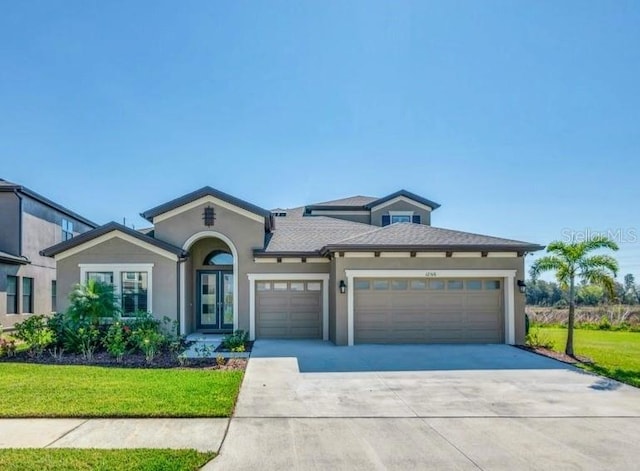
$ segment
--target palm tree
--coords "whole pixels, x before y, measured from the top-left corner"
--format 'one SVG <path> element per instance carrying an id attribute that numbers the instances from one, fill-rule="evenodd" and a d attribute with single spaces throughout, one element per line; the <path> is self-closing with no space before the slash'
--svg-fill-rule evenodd
<path id="1" fill-rule="evenodd" d="M 86 321 L 97 327 L 101 319 L 117 317 L 120 313 L 120 308 L 118 304 L 118 299 L 111 284 L 101 282 L 94 279 L 89 279 L 86 284 L 76 284 L 69 296 L 70 301 L 69 314 L 72 319 L 77 322 Z"/>
<path id="2" fill-rule="evenodd" d="M 585 283 L 595 284 L 602 286 L 611 298 L 615 297 L 615 277 L 618 271 L 618 262 L 608 254 L 589 254 L 595 250 L 602 249 L 618 250 L 618 245 L 608 237 L 598 236 L 585 241 L 568 243 L 560 241 L 551 242 L 547 248 L 547 255 L 535 261 L 530 270 L 530 276 L 534 281 L 542 273 L 548 271 L 555 271 L 557 280 L 563 289 L 568 290 L 569 302 L 568 334 L 565 351 L 567 355 L 574 356 L 573 343 L 573 337 L 575 310 L 576 277 Z"/>

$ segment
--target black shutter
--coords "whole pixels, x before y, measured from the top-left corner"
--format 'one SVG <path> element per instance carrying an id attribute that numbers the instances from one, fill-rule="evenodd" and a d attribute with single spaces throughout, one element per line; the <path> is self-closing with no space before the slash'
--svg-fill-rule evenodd
<path id="1" fill-rule="evenodd" d="M 382 215 L 382 226 L 386 226 L 390 225 L 390 215 Z"/>
<path id="2" fill-rule="evenodd" d="M 413 215 L 412 218 L 412 222 L 415 224 L 421 224 L 421 216 L 419 215 Z"/>

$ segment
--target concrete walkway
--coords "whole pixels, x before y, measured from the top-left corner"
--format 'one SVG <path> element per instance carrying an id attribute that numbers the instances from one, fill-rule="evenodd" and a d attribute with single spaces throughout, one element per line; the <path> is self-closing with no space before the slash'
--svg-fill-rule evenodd
<path id="1" fill-rule="evenodd" d="M 201 451 L 218 451 L 226 433 L 229 419 L 196 419 L 0 419 L 0 448 L 176 448 L 192 448 Z"/>
<path id="2" fill-rule="evenodd" d="M 260 340 L 254 347 L 237 406 L 219 456 L 203 468 L 209 470 L 248 469 L 332 469 L 343 470 L 398 469 L 540 470 L 549 469 L 635 469 L 640 459 L 640 390 L 586 373 L 558 362 L 507 346 L 474 347 L 466 350 L 447 346 L 426 346 L 341 349 L 322 343 L 308 344 L 293 342 L 281 346 Z M 384 365 L 402 365 L 403 360 L 419 370 L 411 371 L 384 371 Z M 457 368 L 443 371 L 440 366 L 449 363 Z M 342 355 L 352 371 L 345 371 Z M 405 358 L 408 350 L 414 358 Z"/>

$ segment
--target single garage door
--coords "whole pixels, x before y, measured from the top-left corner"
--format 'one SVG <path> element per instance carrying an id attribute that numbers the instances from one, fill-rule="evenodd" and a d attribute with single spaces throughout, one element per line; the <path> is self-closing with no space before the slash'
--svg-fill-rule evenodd
<path id="1" fill-rule="evenodd" d="M 497 279 L 377 279 L 356 279 L 354 283 L 355 297 L 355 308 L 354 331 L 356 343 L 504 343 L 504 326 L 502 281 Z"/>
<path id="2" fill-rule="evenodd" d="M 256 281 L 256 337 L 261 338 L 322 339 L 322 281 Z"/>

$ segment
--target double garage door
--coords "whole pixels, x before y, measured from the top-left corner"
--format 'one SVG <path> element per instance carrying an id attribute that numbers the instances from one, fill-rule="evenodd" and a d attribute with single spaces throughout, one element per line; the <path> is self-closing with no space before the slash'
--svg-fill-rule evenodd
<path id="1" fill-rule="evenodd" d="M 504 339 L 504 324 L 502 282 L 497 279 L 400 279 L 396 278 L 388 279 L 376 278 L 372 279 L 356 278 L 354 284 L 354 343 L 502 343 Z"/>
<path id="2" fill-rule="evenodd" d="M 256 334 L 258 338 L 277 338 L 322 339 L 322 281 L 256 281 Z"/>

